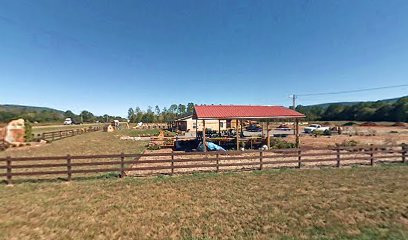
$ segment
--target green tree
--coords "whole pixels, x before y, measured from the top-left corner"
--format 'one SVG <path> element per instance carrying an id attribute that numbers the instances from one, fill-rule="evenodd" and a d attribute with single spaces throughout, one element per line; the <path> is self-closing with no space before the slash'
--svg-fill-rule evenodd
<path id="1" fill-rule="evenodd" d="M 86 110 L 85 110 L 81 112 L 80 116 L 82 117 L 82 121 L 85 122 L 93 122 L 95 121 L 95 117 L 94 114 Z"/>
<path id="2" fill-rule="evenodd" d="M 187 104 L 187 110 L 186 110 L 188 114 L 192 114 L 194 110 L 194 103 L 191 102 Z"/>
<path id="3" fill-rule="evenodd" d="M 131 108 L 129 108 L 128 111 L 128 117 L 129 121 L 133 123 L 135 120 L 135 113 L 133 109 Z"/>

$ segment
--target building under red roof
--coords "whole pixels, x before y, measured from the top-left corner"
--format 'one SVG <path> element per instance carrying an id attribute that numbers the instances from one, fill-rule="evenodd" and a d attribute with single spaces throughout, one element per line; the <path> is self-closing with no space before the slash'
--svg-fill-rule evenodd
<path id="1" fill-rule="evenodd" d="M 193 118 L 196 119 L 262 119 L 285 118 L 304 118 L 305 115 L 291 109 L 281 106 L 271 106 L 249 105 L 202 105 L 198 106 L 195 106 Z"/>

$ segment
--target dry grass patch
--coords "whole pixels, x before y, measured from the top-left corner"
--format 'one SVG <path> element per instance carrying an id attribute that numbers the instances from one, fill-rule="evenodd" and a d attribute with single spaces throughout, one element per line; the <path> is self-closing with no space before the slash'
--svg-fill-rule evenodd
<path id="1" fill-rule="evenodd" d="M 408 165 L 397 165 L 372 168 L 328 169 L 318 170 L 275 170 L 247 173 L 211 174 L 200 174 L 175 177 L 134 178 L 81 181 L 68 184 L 62 183 L 20 184 L 13 187 L 0 186 L 0 238 L 33 239 L 92 239 L 96 238 L 109 239 L 127 238 L 140 239 L 195 239 L 199 238 L 242 239 L 371 239 L 375 238 L 390 239 L 402 239 L 408 237 L 408 190 L 405 185 L 408 180 Z"/>

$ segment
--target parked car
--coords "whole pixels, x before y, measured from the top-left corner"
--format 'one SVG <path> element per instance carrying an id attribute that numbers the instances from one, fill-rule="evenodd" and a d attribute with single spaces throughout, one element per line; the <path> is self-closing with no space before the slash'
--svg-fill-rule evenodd
<path id="1" fill-rule="evenodd" d="M 258 132 L 262 131 L 262 128 L 256 125 L 249 125 L 251 126 L 247 127 L 247 131 L 252 132 Z"/>
<path id="2" fill-rule="evenodd" d="M 66 118 L 64 122 L 64 125 L 72 125 L 73 123 L 71 118 Z"/>
<path id="3" fill-rule="evenodd" d="M 323 132 L 327 130 L 331 130 L 330 129 L 329 127 L 322 127 L 321 125 L 317 124 L 312 124 L 309 126 L 304 128 L 304 132 L 307 133 L 312 133 L 316 131 Z"/>
<path id="4" fill-rule="evenodd" d="M 77 125 L 81 124 L 80 122 L 75 120 L 75 119 L 70 118 L 66 118 L 64 121 L 64 125 Z"/>

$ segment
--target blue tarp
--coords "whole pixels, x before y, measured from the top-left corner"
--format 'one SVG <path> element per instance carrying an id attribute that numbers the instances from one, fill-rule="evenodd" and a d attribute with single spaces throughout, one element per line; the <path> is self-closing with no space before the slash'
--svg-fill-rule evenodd
<path id="1" fill-rule="evenodd" d="M 206 142 L 207 147 L 209 151 L 226 151 L 225 149 L 218 145 L 211 142 Z M 203 151 L 204 151 L 203 143 L 201 141 L 197 147 L 197 150 L 202 152 Z"/>
<path id="2" fill-rule="evenodd" d="M 225 149 L 218 145 L 211 142 L 209 142 L 208 141 L 207 146 L 210 151 L 226 151 Z"/>

